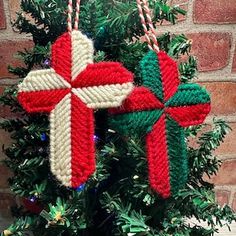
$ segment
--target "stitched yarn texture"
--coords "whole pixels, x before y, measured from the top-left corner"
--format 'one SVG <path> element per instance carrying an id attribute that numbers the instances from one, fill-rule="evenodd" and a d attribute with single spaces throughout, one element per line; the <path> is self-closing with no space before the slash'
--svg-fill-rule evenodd
<path id="1" fill-rule="evenodd" d="M 94 51 L 92 41 L 79 31 L 74 30 L 70 33 L 66 33 L 59 37 L 52 46 L 52 68 L 30 72 L 19 86 L 18 99 L 21 104 L 27 112 L 45 112 L 50 113 L 50 164 L 52 172 L 63 185 L 76 188 L 86 181 L 95 169 L 94 120 L 93 109 L 115 107 L 120 106 L 122 102 L 129 94 L 133 88 L 133 75 L 124 68 L 120 63 L 114 62 L 102 62 L 93 64 L 93 55 Z"/>
<path id="2" fill-rule="evenodd" d="M 112 128 L 125 135 L 129 135 L 135 132 L 146 136 L 146 145 L 150 186 L 164 198 L 167 198 L 176 193 L 186 183 L 188 174 L 188 165 L 185 139 L 183 127 L 201 124 L 210 111 L 210 97 L 205 89 L 196 84 L 180 84 L 176 62 L 169 57 L 166 53 L 162 51 L 158 52 L 150 51 L 142 60 L 140 64 L 143 86 L 136 87 L 119 108 L 108 109 L 111 115 L 110 124 Z"/>

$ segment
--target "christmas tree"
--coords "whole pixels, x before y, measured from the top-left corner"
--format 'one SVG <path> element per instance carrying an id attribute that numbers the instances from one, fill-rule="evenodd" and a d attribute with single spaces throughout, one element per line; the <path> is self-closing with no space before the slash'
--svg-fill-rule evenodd
<path id="1" fill-rule="evenodd" d="M 96 123 L 96 171 L 87 182 L 75 190 L 61 186 L 49 170 L 49 123 L 47 114 L 29 114 L 25 112 L 16 99 L 18 89 L 16 85 L 6 89 L 0 100 L 1 104 L 10 107 L 13 113 L 17 113 L 18 118 L 6 120 L 0 123 L 0 127 L 10 132 L 13 142 L 9 148 L 3 149 L 7 157 L 5 162 L 14 174 L 9 183 L 13 192 L 22 199 L 22 206 L 12 209 L 16 220 L 1 235 L 27 235 L 31 231 L 35 236 L 58 235 L 104 236 L 119 235 L 151 235 L 160 236 L 175 235 L 182 236 L 212 235 L 224 224 L 228 225 L 236 220 L 236 216 L 228 206 L 220 207 L 216 202 L 214 191 L 214 185 L 206 182 L 206 176 L 210 177 L 218 172 L 221 162 L 214 156 L 214 152 L 223 140 L 230 128 L 224 121 L 215 119 L 210 131 L 204 131 L 205 124 L 185 129 L 186 142 L 193 137 L 198 145 L 188 147 L 187 152 L 189 169 L 188 182 L 183 188 L 168 199 L 164 199 L 149 187 L 145 145 L 143 138 L 135 133 L 130 136 L 124 136 L 113 129 L 108 121 L 111 117 L 106 110 L 100 110 L 95 113 Z M 81 2 L 80 24 L 79 29 L 94 41 L 95 52 L 95 61 L 121 61 L 125 67 L 135 75 L 135 83 L 139 86 L 142 82 L 140 61 L 148 51 L 147 43 L 141 41 L 140 37 L 144 35 L 135 0 L 126 1 L 122 0 L 87 0 Z M 18 18 L 14 25 L 20 32 L 31 35 L 35 44 L 34 48 L 18 53 L 26 66 L 15 68 L 9 67 L 9 71 L 23 79 L 34 68 L 50 68 L 50 49 L 55 40 L 67 30 L 67 1 L 61 0 L 21 0 L 21 6 L 22 12 L 18 12 Z M 197 76 L 197 63 L 194 57 L 189 55 L 192 43 L 183 35 L 175 35 L 167 33 L 158 37 L 159 47 L 176 60 L 184 56 L 185 60 L 179 64 L 179 71 L 181 83 L 187 83 Z M 175 24 L 178 14 L 184 15 L 185 11 L 176 6 L 169 6 L 166 0 L 149 0 L 153 20 L 155 25 L 167 21 Z M 192 224 L 188 221 L 193 218 L 207 222 L 208 227 L 204 227 L 199 223 Z"/>

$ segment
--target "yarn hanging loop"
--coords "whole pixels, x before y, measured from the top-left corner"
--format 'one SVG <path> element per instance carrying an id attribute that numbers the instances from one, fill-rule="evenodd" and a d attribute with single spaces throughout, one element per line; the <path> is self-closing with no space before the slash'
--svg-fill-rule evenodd
<path id="1" fill-rule="evenodd" d="M 73 0 L 68 0 L 68 13 L 67 24 L 67 28 L 68 32 L 70 32 L 71 33 L 73 29 L 72 25 L 72 21 L 73 7 Z M 76 0 L 76 8 L 75 17 L 74 26 L 74 30 L 78 30 L 79 22 L 80 6 L 80 4 L 81 0 Z"/>
<path id="2" fill-rule="evenodd" d="M 136 0 L 139 13 L 139 18 L 140 16 L 142 26 L 144 31 L 146 40 L 150 49 L 153 50 L 158 53 L 160 50 L 156 37 L 155 29 L 154 28 L 151 16 L 151 12 L 149 7 L 148 0 Z M 149 28 L 149 30 L 148 31 L 147 24 Z M 144 14 L 145 12 L 145 16 Z"/>

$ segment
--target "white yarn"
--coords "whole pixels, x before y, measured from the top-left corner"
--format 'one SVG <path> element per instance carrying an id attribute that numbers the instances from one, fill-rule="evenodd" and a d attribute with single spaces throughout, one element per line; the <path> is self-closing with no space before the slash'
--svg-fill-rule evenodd
<path id="1" fill-rule="evenodd" d="M 93 63 L 93 56 L 94 50 L 92 41 L 89 39 L 79 31 L 72 31 L 72 80 L 75 80 L 78 75 L 85 69 L 87 65 Z"/>
<path id="2" fill-rule="evenodd" d="M 71 178 L 72 174 L 71 163 L 71 109 L 71 93 L 69 93 L 56 105 L 55 109 L 51 112 L 50 117 L 50 149 L 51 157 L 50 155 L 51 171 L 63 185 L 67 186 L 71 186 Z"/>
<path id="3" fill-rule="evenodd" d="M 23 83 L 19 84 L 19 92 L 27 92 L 44 90 L 48 90 L 66 88 L 70 88 L 71 86 L 70 84 L 54 71 L 54 69 L 44 69 L 46 70 L 31 71 L 24 80 Z"/>
<path id="4" fill-rule="evenodd" d="M 121 105 L 123 101 L 132 90 L 133 89 L 133 85 L 130 81 L 129 83 L 119 84 L 115 84 L 99 86 L 86 87 L 82 88 L 73 88 L 72 91 L 75 95 L 79 97 L 87 106 L 88 107 L 94 109 L 102 108 L 117 107 Z"/>
<path id="5" fill-rule="evenodd" d="M 70 83 L 68 82 L 62 77 L 56 73 L 54 69 L 45 69 L 47 70 L 31 71 L 19 86 L 19 92 L 32 92 L 49 90 L 66 89 L 71 88 L 68 93 L 55 107 L 51 112 L 50 117 L 50 153 L 51 171 L 63 185 L 72 187 L 72 170 L 71 166 L 72 156 L 71 129 L 71 97 L 73 93 L 87 105 L 87 107 L 92 109 L 114 107 L 120 106 L 122 102 L 129 94 L 133 88 L 133 84 L 129 82 L 121 84 L 115 84 L 76 88 L 72 88 Z M 90 40 L 79 31 L 72 31 L 71 38 L 72 36 L 72 81 L 87 67 L 87 65 L 93 62 L 93 45 L 91 40 Z"/>

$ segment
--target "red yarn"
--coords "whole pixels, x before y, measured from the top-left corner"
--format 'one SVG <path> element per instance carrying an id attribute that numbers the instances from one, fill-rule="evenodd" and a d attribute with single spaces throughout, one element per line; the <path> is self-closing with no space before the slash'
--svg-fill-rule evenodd
<path id="1" fill-rule="evenodd" d="M 72 108 L 71 113 L 71 133 L 72 161 L 71 159 L 72 177 L 71 181 L 72 183 L 72 187 L 76 188 L 86 181 L 89 177 L 95 170 L 95 157 L 94 159 L 95 151 L 95 147 L 93 138 L 94 136 L 94 125 L 93 110 L 86 107 L 86 106 L 76 95 L 72 94 L 71 107 Z"/>
<path id="2" fill-rule="evenodd" d="M 187 127 L 191 125 L 198 125 L 204 122 L 207 113 L 208 114 L 210 112 L 211 106 L 208 102 L 207 104 L 201 104 L 184 106 L 176 107 L 168 107 L 166 108 L 166 112 L 183 127 Z"/>
<path id="3" fill-rule="evenodd" d="M 141 86 L 142 87 L 136 87 L 128 97 L 119 108 L 115 108 L 109 109 L 109 111 L 111 114 L 115 114 L 126 113 L 127 111 L 132 112 L 136 111 L 145 110 L 159 109 L 164 108 L 164 106 L 155 96 L 150 90 L 145 87 Z"/>
<path id="4" fill-rule="evenodd" d="M 58 38 L 52 46 L 51 53 L 52 64 L 52 68 L 56 71 L 56 73 L 63 77 L 63 78 L 69 82 L 71 81 L 71 77 L 72 59 L 72 46 L 71 37 L 69 33 L 66 33 L 64 34 Z"/>
<path id="5" fill-rule="evenodd" d="M 146 141 L 147 153 L 149 172 L 149 179 L 151 187 L 160 194 L 163 198 L 167 198 L 171 195 L 171 191 L 169 171 L 168 150 L 167 144 L 166 129 L 165 114 L 163 114 L 155 124 L 151 132 L 147 134 Z"/>
<path id="6" fill-rule="evenodd" d="M 159 110 L 156 123 L 152 126 L 152 130 L 147 132 L 146 137 L 147 156 L 148 162 L 150 186 L 164 198 L 170 197 L 171 193 L 170 172 L 170 163 L 169 156 L 172 149 L 167 148 L 173 144 L 168 142 L 167 137 L 167 119 L 171 118 L 171 122 L 175 123 L 180 126 L 184 127 L 201 124 L 210 110 L 210 99 L 208 94 L 199 87 L 188 85 L 186 89 L 189 92 L 184 91 L 183 96 L 185 96 L 186 101 L 182 98 L 181 102 L 176 104 L 174 102 L 175 107 L 170 107 L 170 99 L 173 98 L 180 88 L 180 82 L 178 76 L 178 68 L 176 62 L 172 59 L 164 52 L 160 51 L 157 55 L 158 60 L 155 70 L 149 67 L 150 55 L 143 58 L 142 65 L 147 65 L 142 68 L 145 73 L 146 87 L 136 87 L 130 95 L 119 108 L 114 108 L 109 110 L 111 114 L 122 114 L 122 122 L 114 120 L 114 124 L 121 125 L 121 132 L 123 131 L 126 124 L 133 132 L 132 125 L 132 121 L 133 119 L 135 129 L 143 125 L 147 125 L 145 120 L 147 116 L 141 117 L 140 111 L 144 111 Z M 162 85 L 163 102 L 160 102 L 157 95 L 153 91 L 161 90 L 160 81 Z M 155 78 L 157 71 L 160 71 L 160 80 L 156 85 L 153 78 Z M 197 90 L 199 90 L 200 99 L 189 99 L 193 96 L 198 96 Z M 181 94 L 177 94 L 177 101 Z M 178 143 L 185 148 L 185 144 Z M 195 105 L 194 102 L 201 103 Z M 140 119 L 137 118 L 140 114 Z M 180 104 L 184 101 L 183 105 Z M 156 52 L 150 52 L 154 54 Z M 158 116 L 162 114 L 160 118 Z"/>
<path id="7" fill-rule="evenodd" d="M 114 62 L 102 62 L 95 64 L 87 64 L 92 63 L 93 51 L 92 44 L 89 39 L 84 36 L 83 37 L 79 31 L 75 31 L 70 34 L 66 33 L 59 37 L 52 46 L 52 69 L 49 74 L 42 70 L 42 74 L 38 73 L 39 78 L 44 76 L 44 86 L 39 86 L 34 75 L 28 75 L 27 79 L 20 86 L 18 97 L 19 101 L 28 112 L 45 112 L 50 113 L 56 109 L 56 105 L 60 104 L 59 108 L 63 110 L 60 114 L 57 109 L 52 117 L 53 121 L 57 120 L 63 112 L 70 112 L 67 117 L 71 117 L 69 122 L 63 125 L 62 129 L 64 133 L 61 132 L 60 127 L 54 127 L 55 146 L 54 145 L 52 151 L 56 155 L 52 155 L 53 160 L 53 164 L 59 159 L 62 161 L 57 165 L 53 166 L 52 171 L 56 176 L 64 185 L 69 186 L 78 187 L 87 180 L 90 175 L 94 172 L 95 168 L 94 120 L 92 109 L 105 108 L 119 105 L 132 90 L 133 74 L 126 70 L 120 63 Z M 61 136 L 67 138 L 65 145 L 70 145 L 70 151 L 65 158 L 66 164 L 71 163 L 71 166 L 65 166 L 64 154 L 60 152 L 55 152 L 61 140 Z M 85 46 L 84 54 L 80 54 L 78 50 L 72 50 L 78 41 L 71 36 L 76 35 L 81 38 L 81 46 Z M 85 91 L 83 96 L 81 91 L 83 88 Z M 50 73 L 54 74 L 54 78 L 51 78 Z M 90 106 L 90 99 L 94 106 Z M 72 79 L 72 69 L 73 71 L 73 82 Z M 63 101 L 63 105 L 59 103 Z M 81 88 L 80 93 L 78 88 Z M 71 103 L 69 105 L 69 98 Z M 63 109 L 68 108 L 68 110 Z"/>
<path id="8" fill-rule="evenodd" d="M 86 87 L 102 85 L 110 84 L 114 84 L 114 81 L 120 84 L 133 81 L 133 74 L 126 70 L 122 65 L 122 64 L 115 62 L 101 62 L 99 63 L 93 64 L 89 64 L 84 71 L 82 71 L 72 83 L 72 87 Z"/>
<path id="9" fill-rule="evenodd" d="M 164 51 L 160 51 L 158 54 L 159 66 L 160 66 L 161 76 L 163 86 L 164 102 L 168 101 L 168 99 L 172 97 L 176 92 L 180 83 L 180 82 L 178 78 L 178 68 L 175 61 L 170 58 Z"/>
<path id="10" fill-rule="evenodd" d="M 46 90 L 26 92 L 22 92 L 18 93 L 18 97 L 17 97 L 20 103 L 23 104 L 24 108 L 27 112 L 51 112 L 58 103 L 62 100 L 64 96 L 70 92 L 70 89 L 58 89 L 56 90 Z"/>

